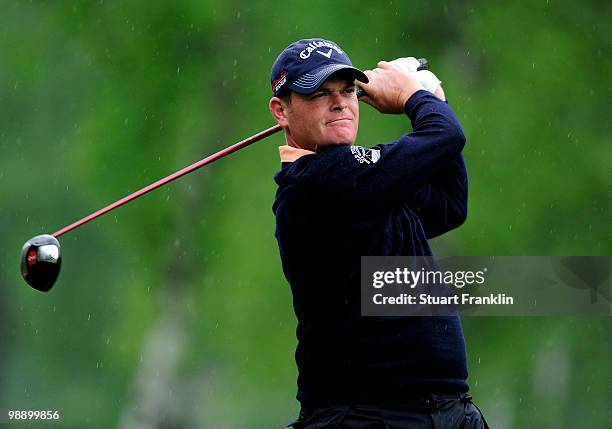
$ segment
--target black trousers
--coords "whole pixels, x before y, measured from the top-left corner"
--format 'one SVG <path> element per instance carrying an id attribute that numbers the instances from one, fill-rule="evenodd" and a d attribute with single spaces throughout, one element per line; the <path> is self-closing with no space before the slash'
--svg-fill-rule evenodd
<path id="1" fill-rule="evenodd" d="M 428 395 L 391 404 L 376 405 L 366 404 L 335 405 L 311 407 L 303 407 L 297 420 L 288 425 L 296 429 L 423 429 L 485 429 L 489 428 L 481 412 L 473 403 L 469 394 L 461 393 L 453 395 L 446 394 L 440 395 Z"/>

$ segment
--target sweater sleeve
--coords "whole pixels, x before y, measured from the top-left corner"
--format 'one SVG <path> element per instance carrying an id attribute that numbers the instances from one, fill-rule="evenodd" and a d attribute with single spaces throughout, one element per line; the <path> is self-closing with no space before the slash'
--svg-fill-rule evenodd
<path id="1" fill-rule="evenodd" d="M 298 160 L 293 167 L 296 186 L 306 190 L 314 199 L 318 195 L 333 200 L 350 208 L 385 206 L 392 204 L 404 203 L 418 190 L 428 184 L 451 164 L 460 155 L 465 143 L 465 138 L 458 120 L 450 107 L 428 92 L 423 90 L 417 92 L 406 102 L 405 110 L 413 125 L 413 131 L 390 143 L 375 146 L 371 149 L 355 146 L 330 147 L 317 155 L 306 156 Z"/>
<path id="2" fill-rule="evenodd" d="M 467 217 L 468 178 L 463 155 L 459 156 L 427 184 L 413 194 L 408 204 L 410 208 L 416 212 L 420 219 L 428 239 L 441 235 L 461 225 Z"/>

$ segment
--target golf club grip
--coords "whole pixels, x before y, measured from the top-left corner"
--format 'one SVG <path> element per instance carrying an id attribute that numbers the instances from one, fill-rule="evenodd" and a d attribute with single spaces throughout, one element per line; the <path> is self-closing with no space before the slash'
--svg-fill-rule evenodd
<path id="1" fill-rule="evenodd" d="M 417 71 L 423 70 L 427 70 L 428 68 L 428 62 L 426 58 L 419 58 L 418 60 L 420 64 L 420 65 L 417 69 Z M 357 87 L 356 92 L 357 98 L 359 98 L 363 97 L 366 93 L 364 89 L 358 86 Z"/>

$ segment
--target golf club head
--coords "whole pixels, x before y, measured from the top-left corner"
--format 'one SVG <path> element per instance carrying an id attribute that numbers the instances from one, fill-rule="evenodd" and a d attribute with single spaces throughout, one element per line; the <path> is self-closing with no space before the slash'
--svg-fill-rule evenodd
<path id="1" fill-rule="evenodd" d="M 36 290 L 46 292 L 50 290 L 54 284 L 59 274 L 61 263 L 61 248 L 58 240 L 52 235 L 45 234 L 33 237 L 25 243 L 21 251 L 21 273 L 25 281 Z"/>

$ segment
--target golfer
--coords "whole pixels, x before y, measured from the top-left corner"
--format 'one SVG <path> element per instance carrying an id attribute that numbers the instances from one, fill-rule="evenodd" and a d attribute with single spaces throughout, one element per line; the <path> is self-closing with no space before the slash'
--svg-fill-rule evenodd
<path id="1" fill-rule="evenodd" d="M 276 231 L 283 271 L 292 289 L 294 310 L 298 320 L 297 333 L 298 399 L 302 407 L 298 419 L 289 425 L 296 429 L 351 428 L 375 429 L 406 428 L 487 428 L 486 423 L 468 393 L 465 341 L 458 316 L 362 317 L 360 313 L 360 256 L 432 255 L 428 240 L 460 226 L 467 215 L 467 174 L 461 153 L 466 141 L 459 122 L 446 102 L 439 80 L 430 72 L 417 72 L 414 57 L 378 63 L 377 68 L 363 72 L 353 67 L 348 55 L 334 42 L 322 39 L 304 39 L 291 44 L 278 57 L 271 71 L 272 96 L 268 108 L 284 132 L 287 144 L 280 147 L 281 169 L 274 177 L 278 187 L 273 208 L 276 219 Z M 382 113 L 407 115 L 414 130 L 392 142 L 368 148 L 355 145 L 359 121 L 359 106 L 355 82 L 367 92 L 361 99 Z"/>

